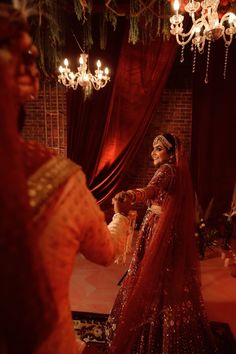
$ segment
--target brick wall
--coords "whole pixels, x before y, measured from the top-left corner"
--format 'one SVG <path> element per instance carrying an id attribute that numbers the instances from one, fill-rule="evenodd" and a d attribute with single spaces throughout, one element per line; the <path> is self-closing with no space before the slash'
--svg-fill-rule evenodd
<path id="1" fill-rule="evenodd" d="M 56 150 L 58 154 L 66 155 L 67 141 L 67 131 L 66 108 L 66 100 L 65 89 L 63 86 L 56 83 L 49 83 L 43 82 L 40 90 L 39 97 L 35 100 L 29 102 L 26 106 L 26 117 L 25 126 L 23 130 L 23 135 L 25 139 L 31 139 L 50 147 Z"/>

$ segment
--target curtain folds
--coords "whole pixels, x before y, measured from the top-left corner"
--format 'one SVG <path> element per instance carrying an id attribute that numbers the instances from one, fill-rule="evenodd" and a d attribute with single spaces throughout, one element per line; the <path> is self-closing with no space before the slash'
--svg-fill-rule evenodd
<path id="1" fill-rule="evenodd" d="M 113 56 L 117 61 L 115 74 L 111 77 L 112 82 L 100 91 L 94 93 L 90 101 L 84 102 L 77 92 L 70 92 L 68 96 L 68 116 L 69 120 L 68 129 L 68 157 L 82 165 L 87 177 L 88 185 L 100 204 L 112 195 L 122 179 L 122 174 L 136 153 L 147 129 L 173 64 L 175 57 L 176 45 L 174 40 L 165 41 L 161 38 L 147 45 L 139 44 L 135 45 L 129 44 L 125 33 L 118 53 L 113 51 Z"/>
<path id="2" fill-rule="evenodd" d="M 210 62 L 209 83 L 205 85 L 204 80 L 206 64 L 206 57 L 199 58 L 197 71 L 195 75 L 193 90 L 193 108 L 192 149 L 191 158 L 193 178 L 196 192 L 202 207 L 205 211 L 212 197 L 214 200 L 212 216 L 217 216 L 226 211 L 230 204 L 232 196 L 234 184 L 236 181 L 236 166 L 235 162 L 236 150 L 235 138 L 236 126 L 235 84 L 236 80 L 236 71 L 234 65 L 236 58 L 236 49 L 234 45 L 229 48 L 229 52 L 226 81 L 223 79 L 224 59 L 225 47 L 224 49 L 223 41 L 219 40 L 215 44 L 211 51 Z"/>

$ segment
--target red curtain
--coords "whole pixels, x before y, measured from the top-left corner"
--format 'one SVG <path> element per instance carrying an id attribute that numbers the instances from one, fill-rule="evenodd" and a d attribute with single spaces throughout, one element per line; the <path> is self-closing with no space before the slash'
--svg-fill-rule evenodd
<path id="1" fill-rule="evenodd" d="M 232 196 L 234 184 L 236 180 L 236 165 L 235 161 L 236 151 L 235 135 L 236 129 L 236 113 L 235 94 L 236 72 L 235 68 L 236 56 L 236 48 L 234 44 L 229 48 L 229 52 L 227 72 L 227 79 L 223 80 L 224 58 L 224 53 L 225 49 L 222 40 L 218 40 L 212 47 L 210 59 L 209 84 L 204 83 L 206 60 L 205 56 L 199 58 L 197 70 L 194 80 L 193 93 L 193 97 L 192 158 L 191 156 L 193 177 L 196 191 L 201 204 L 204 210 L 213 196 L 214 200 L 213 215 L 217 216 L 226 211 L 230 204 Z"/>
<path id="2" fill-rule="evenodd" d="M 165 41 L 161 38 L 147 45 L 140 44 L 134 45 L 128 43 L 127 34 L 124 34 L 120 52 L 115 54 L 118 59 L 116 71 L 112 78 L 113 84 L 103 89 L 94 93 L 91 102 L 82 102 L 81 97 L 78 101 L 78 93 L 71 92 L 68 98 L 69 114 L 68 157 L 81 164 L 87 176 L 88 185 L 100 203 L 112 194 L 121 181 L 123 172 L 134 156 L 138 149 L 153 115 L 154 109 L 157 104 L 175 59 L 176 45 L 174 40 Z"/>

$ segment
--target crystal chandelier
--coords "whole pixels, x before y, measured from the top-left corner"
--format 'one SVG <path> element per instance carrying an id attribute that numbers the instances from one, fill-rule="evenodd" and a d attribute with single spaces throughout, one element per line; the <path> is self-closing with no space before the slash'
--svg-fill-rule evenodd
<path id="1" fill-rule="evenodd" d="M 68 59 L 64 59 L 64 66 L 60 66 L 59 69 L 58 82 L 61 83 L 67 87 L 72 88 L 76 90 L 79 84 L 83 88 L 85 95 L 85 97 L 90 95 L 93 89 L 98 90 L 104 87 L 110 79 L 109 75 L 109 71 L 107 67 L 102 71 L 101 64 L 100 60 L 97 61 L 97 68 L 94 75 L 89 71 L 87 63 L 88 59 L 88 54 L 82 53 L 79 59 L 79 65 L 77 68 L 77 72 L 74 73 L 69 67 L 69 63 Z"/>
<path id="2" fill-rule="evenodd" d="M 205 79 L 205 83 L 208 83 L 208 74 L 210 58 L 211 43 L 216 40 L 222 37 L 225 45 L 225 53 L 223 77 L 226 78 L 228 51 L 229 47 L 236 32 L 236 17 L 234 13 L 230 12 L 225 13 L 220 19 L 218 12 L 219 0 L 205 0 L 200 2 L 192 0 L 189 1 L 184 8 L 191 18 L 192 24 L 191 29 L 186 33 L 184 33 L 183 26 L 184 16 L 179 13 L 180 4 L 178 0 L 174 0 L 173 6 L 176 14 L 170 18 L 171 28 L 171 34 L 175 35 L 177 42 L 182 48 L 180 61 L 184 62 L 184 48 L 191 40 L 191 49 L 193 52 L 193 65 L 192 72 L 195 72 L 197 50 L 201 55 L 204 51 L 204 47 L 207 40 L 207 57 Z"/>

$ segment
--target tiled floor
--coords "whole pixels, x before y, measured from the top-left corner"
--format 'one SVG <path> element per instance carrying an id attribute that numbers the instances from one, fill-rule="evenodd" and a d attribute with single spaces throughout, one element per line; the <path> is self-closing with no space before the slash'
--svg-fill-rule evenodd
<path id="1" fill-rule="evenodd" d="M 72 310 L 88 312 L 102 313 L 105 314 L 109 313 L 119 288 L 117 284 L 127 269 L 127 265 L 120 265 L 114 264 L 108 267 L 100 266 L 90 262 L 80 255 L 77 256 L 77 257 L 75 266 L 71 281 L 70 294 L 71 304 Z"/>
<path id="2" fill-rule="evenodd" d="M 94 264 L 88 261 L 82 256 L 78 254 L 71 282 L 70 291 L 71 306 L 72 310 L 99 313 L 109 313 L 119 288 L 117 284 L 127 269 L 127 265 L 118 265 L 114 264 L 106 268 Z M 221 258 L 220 253 L 217 252 L 205 260 L 201 261 L 202 285 L 202 291 L 208 314 L 209 320 L 224 322 L 228 323 L 235 338 L 236 338 L 236 278 L 231 276 L 231 271 L 229 267 L 224 267 L 224 262 Z"/>
<path id="3" fill-rule="evenodd" d="M 232 267 L 224 267 L 224 262 L 219 255 L 218 257 L 208 259 L 201 262 L 202 286 L 202 291 L 209 319 L 213 321 L 225 322 L 229 324 L 232 332 L 236 339 L 236 277 L 231 276 Z"/>

